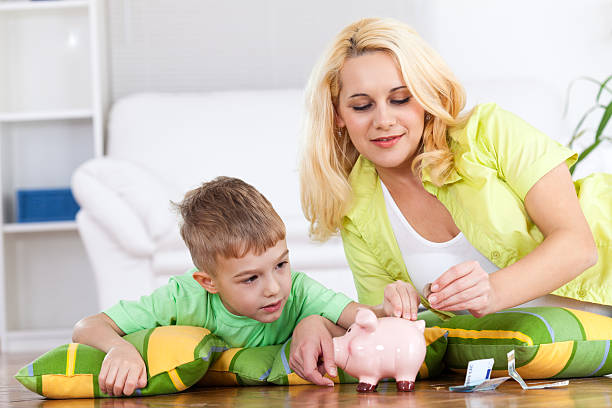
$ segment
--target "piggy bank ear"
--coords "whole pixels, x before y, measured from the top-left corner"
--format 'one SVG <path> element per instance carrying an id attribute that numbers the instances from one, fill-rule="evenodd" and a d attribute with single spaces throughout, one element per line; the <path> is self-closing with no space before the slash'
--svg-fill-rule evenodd
<path id="1" fill-rule="evenodd" d="M 359 308 L 356 315 L 355 323 L 369 332 L 373 332 L 376 328 L 378 324 L 378 320 L 375 314 L 369 309 L 363 308 Z"/>
<path id="2" fill-rule="evenodd" d="M 425 326 L 426 325 L 424 320 L 418 320 L 414 322 L 415 324 L 415 326 L 419 331 L 424 332 Z"/>

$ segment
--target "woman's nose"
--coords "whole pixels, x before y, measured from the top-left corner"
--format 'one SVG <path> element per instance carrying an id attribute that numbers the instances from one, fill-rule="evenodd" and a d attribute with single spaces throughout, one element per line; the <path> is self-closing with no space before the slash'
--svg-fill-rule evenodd
<path id="1" fill-rule="evenodd" d="M 378 128 L 387 129 L 395 124 L 395 118 L 392 112 L 388 108 L 385 104 L 379 104 L 375 112 L 374 125 Z"/>

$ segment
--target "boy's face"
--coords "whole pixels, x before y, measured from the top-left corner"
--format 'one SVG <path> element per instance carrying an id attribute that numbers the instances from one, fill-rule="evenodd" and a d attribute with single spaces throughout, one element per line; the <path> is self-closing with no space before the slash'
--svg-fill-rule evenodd
<path id="1" fill-rule="evenodd" d="M 220 257 L 217 261 L 217 268 L 214 275 L 199 271 L 194 274 L 194 278 L 210 293 L 218 293 L 222 302 L 228 311 L 234 315 L 245 316 L 264 323 L 273 322 L 279 318 L 290 294 L 292 281 L 286 242 L 284 238 L 258 256 L 251 251 L 241 258 L 226 258 Z"/>

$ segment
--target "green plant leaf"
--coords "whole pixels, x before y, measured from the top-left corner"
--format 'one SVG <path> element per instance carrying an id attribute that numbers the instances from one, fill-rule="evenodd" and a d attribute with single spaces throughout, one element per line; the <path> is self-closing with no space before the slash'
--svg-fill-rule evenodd
<path id="1" fill-rule="evenodd" d="M 600 137 L 608 123 L 612 114 L 612 100 L 607 106 L 603 114 L 597 130 L 595 136 L 595 140 L 599 140 Z"/>
<path id="2" fill-rule="evenodd" d="M 602 107 L 601 105 L 597 104 L 595 105 L 594 105 L 585 112 L 579 121 L 576 127 L 575 128 L 568 146 L 571 147 L 574 141 L 584 134 L 585 130 L 581 130 L 581 128 L 584 122 L 592 112 Z"/>
<path id="3" fill-rule="evenodd" d="M 579 163 L 583 160 L 601 143 L 602 139 L 598 140 L 597 140 L 580 153 L 574 165 L 570 170 L 570 174 L 573 174 Z"/>
<path id="4" fill-rule="evenodd" d="M 568 143 L 568 147 L 572 147 L 575 141 L 584 136 L 587 132 L 590 133 L 588 129 L 582 129 L 587 118 L 594 112 L 599 109 L 603 109 L 603 113 L 599 121 L 594 135 L 594 139 L 592 143 L 580 153 L 576 161 L 570 170 L 570 173 L 573 174 L 579 163 L 583 161 L 586 157 L 596 149 L 602 141 L 612 142 L 612 136 L 604 135 L 603 133 L 612 117 L 612 100 L 606 105 L 600 102 L 604 89 L 612 95 L 612 90 L 607 85 L 612 82 L 612 75 L 609 75 L 602 83 L 590 77 L 580 77 L 572 81 L 568 87 L 566 95 L 566 102 L 564 112 L 565 117 L 568 109 L 570 92 L 574 84 L 578 81 L 587 81 L 597 84 L 598 88 L 595 99 L 596 103 L 584 112 L 577 124 Z"/>
<path id="5" fill-rule="evenodd" d="M 579 81 L 586 81 L 593 82 L 598 85 L 600 86 L 601 84 L 602 83 L 593 78 L 589 77 L 579 77 L 573 80 L 572 80 L 568 86 L 566 91 L 565 102 L 563 117 L 565 117 L 567 114 L 568 109 L 569 105 L 570 97 L 571 90 L 575 84 Z"/>
<path id="6" fill-rule="evenodd" d="M 612 75 L 611 75 L 602 82 L 599 90 L 596 97 L 596 100 L 599 104 L 599 100 L 602 93 L 604 89 L 608 90 L 608 92 L 612 93 L 612 90 L 606 87 L 607 83 L 611 80 L 612 80 Z"/>

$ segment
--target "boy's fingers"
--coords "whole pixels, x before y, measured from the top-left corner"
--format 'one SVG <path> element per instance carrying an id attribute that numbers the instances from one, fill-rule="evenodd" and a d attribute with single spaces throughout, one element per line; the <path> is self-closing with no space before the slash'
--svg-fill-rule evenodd
<path id="1" fill-rule="evenodd" d="M 319 356 L 318 352 L 313 349 L 311 350 L 304 350 L 304 356 L 302 364 L 302 373 L 303 378 L 309 381 L 319 385 L 325 385 L 325 380 L 319 372 L 318 369 L 317 364 Z M 297 366 L 296 369 L 300 369 Z M 300 375 L 299 371 L 297 375 Z"/>
<path id="2" fill-rule="evenodd" d="M 328 374 L 333 377 L 337 376 L 337 369 L 335 364 L 334 357 L 333 343 L 331 338 L 322 338 L 321 343 L 322 355 L 325 369 Z M 332 386 L 334 382 L 330 380 Z"/>
<path id="3" fill-rule="evenodd" d="M 109 365 L 107 361 L 105 360 L 104 360 L 100 371 L 98 380 L 101 393 L 102 392 L 108 394 L 106 390 L 106 380 L 109 369 Z"/>
<path id="4" fill-rule="evenodd" d="M 145 366 L 143 366 L 139 377 L 137 387 L 140 389 L 146 387 L 147 383 L 147 371 Z"/>
<path id="5" fill-rule="evenodd" d="M 137 386 L 138 380 L 139 382 L 140 373 L 138 369 L 133 369 L 128 372 L 128 373 L 126 377 L 125 384 L 123 390 L 123 394 L 126 395 L 132 395 Z"/>
<path id="6" fill-rule="evenodd" d="M 126 380 L 128 373 L 127 369 L 123 368 L 119 370 L 118 369 L 117 374 L 113 388 L 113 394 L 116 396 L 121 396 L 123 393 Z"/>
<path id="7" fill-rule="evenodd" d="M 104 383 L 106 391 L 105 392 L 109 395 L 114 395 L 114 390 L 113 390 L 117 373 L 117 367 L 114 365 L 109 368 L 109 369 Z"/>

